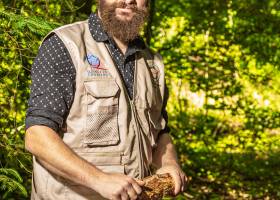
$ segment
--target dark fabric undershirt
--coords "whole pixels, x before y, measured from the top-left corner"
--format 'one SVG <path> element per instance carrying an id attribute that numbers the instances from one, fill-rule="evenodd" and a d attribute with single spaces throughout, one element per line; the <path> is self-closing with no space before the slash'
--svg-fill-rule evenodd
<path id="1" fill-rule="evenodd" d="M 45 125 L 57 132 L 61 129 L 71 107 L 75 93 L 75 80 L 76 72 L 68 51 L 63 43 L 57 35 L 53 34 L 43 42 L 33 63 L 31 71 L 31 75 L 32 83 L 30 87 L 31 91 L 26 115 L 25 126 L 26 129 L 34 125 Z M 103 29 L 100 18 L 96 14 L 92 13 L 88 20 L 90 32 L 95 41 L 106 43 L 114 61 L 124 82 L 126 88 L 131 99 L 132 98 L 133 92 L 133 85 L 135 61 L 135 56 L 136 52 L 143 50 L 145 47 L 143 40 L 139 37 L 129 43 L 125 56 L 117 46 L 113 39 L 111 39 Z M 165 118 L 167 121 L 167 114 L 164 108 L 163 112 Z M 163 132 L 170 132 L 169 131 L 168 125 Z"/>

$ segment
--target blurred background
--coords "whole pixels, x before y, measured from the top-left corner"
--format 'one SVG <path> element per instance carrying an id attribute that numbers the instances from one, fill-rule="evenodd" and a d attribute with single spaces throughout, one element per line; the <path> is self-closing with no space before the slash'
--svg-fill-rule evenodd
<path id="1" fill-rule="evenodd" d="M 142 33 L 147 44 L 163 56 L 166 68 L 166 78 L 170 94 L 168 106 L 169 122 L 182 167 L 190 179 L 187 190 L 177 199 L 280 199 L 280 41 L 280 0 L 274 0 L 151 0 L 150 17 Z M 0 139 L 0 199 L 29 199 L 31 188 L 31 176 L 32 170 L 31 155 L 24 150 L 24 120 L 29 92 L 31 66 L 42 39 L 50 30 L 62 25 L 85 19 L 96 10 L 95 0 L 0 0 Z"/>

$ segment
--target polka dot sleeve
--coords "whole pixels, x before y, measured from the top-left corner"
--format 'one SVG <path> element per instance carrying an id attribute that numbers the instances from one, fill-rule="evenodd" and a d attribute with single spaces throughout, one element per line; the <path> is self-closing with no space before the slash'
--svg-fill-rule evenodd
<path id="1" fill-rule="evenodd" d="M 58 36 L 54 34 L 44 41 L 40 48 L 32 66 L 31 75 L 32 83 L 30 89 L 31 91 L 28 103 L 28 108 L 25 121 L 26 129 L 34 125 L 42 125 L 47 126 L 58 132 L 62 126 L 67 116 L 73 100 L 75 83 L 75 69 L 68 52 L 66 48 Z"/>

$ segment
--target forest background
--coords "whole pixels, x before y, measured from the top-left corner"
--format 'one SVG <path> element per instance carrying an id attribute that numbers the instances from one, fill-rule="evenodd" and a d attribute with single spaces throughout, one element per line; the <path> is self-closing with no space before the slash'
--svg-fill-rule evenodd
<path id="1" fill-rule="evenodd" d="M 170 95 L 168 106 L 169 121 L 181 164 L 190 181 L 186 190 L 178 199 L 280 199 L 280 68 L 280 1 L 276 0 L 156 0 L 151 0 L 150 17 L 142 33 L 147 43 L 163 56 Z M 0 113 L 0 199 L 30 199 L 32 164 L 31 156 L 24 148 L 24 121 L 30 89 L 30 70 L 42 39 L 50 30 L 62 25 L 86 19 L 92 11 L 96 11 L 96 3 L 92 0 L 0 0 Z"/>

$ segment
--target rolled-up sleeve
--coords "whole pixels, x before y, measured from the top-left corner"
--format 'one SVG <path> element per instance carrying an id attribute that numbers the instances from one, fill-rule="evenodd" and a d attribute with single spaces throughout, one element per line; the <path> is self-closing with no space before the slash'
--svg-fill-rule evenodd
<path id="1" fill-rule="evenodd" d="M 39 51 L 33 63 L 31 70 L 31 77 L 32 83 L 30 87 L 30 95 L 28 103 L 28 108 L 26 113 L 25 126 L 26 129 L 35 125 L 43 125 L 53 129 L 56 133 L 62 127 L 65 120 L 71 107 L 75 90 L 75 75 L 76 71 L 66 47 L 57 35 L 53 34 L 47 39 L 43 43 L 40 47 Z"/>

